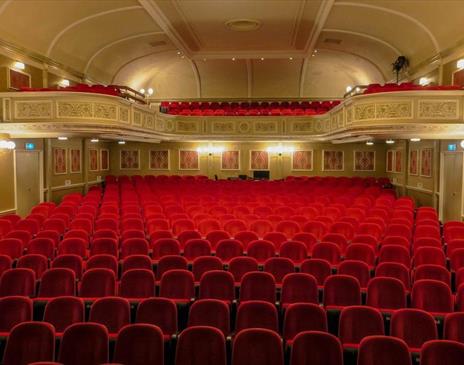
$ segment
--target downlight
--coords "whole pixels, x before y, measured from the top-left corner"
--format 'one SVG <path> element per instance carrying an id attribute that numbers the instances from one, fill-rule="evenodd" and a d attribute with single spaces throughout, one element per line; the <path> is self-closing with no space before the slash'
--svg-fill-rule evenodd
<path id="1" fill-rule="evenodd" d="M 387 139 L 389 140 L 386 140 L 386 144 L 394 144 L 395 142 L 395 141 L 391 139 Z"/>
<path id="2" fill-rule="evenodd" d="M 225 26 L 231 30 L 239 32 L 243 32 L 252 31 L 259 29 L 261 25 L 260 21 L 253 19 L 233 19 L 226 22 Z"/>
<path id="3" fill-rule="evenodd" d="M 92 143 L 98 143 L 99 141 L 99 139 L 95 138 L 93 138 L 89 141 Z"/>
<path id="4" fill-rule="evenodd" d="M 414 137 L 416 138 L 411 138 L 410 141 L 413 142 L 420 142 L 421 140 L 421 138 L 420 138 Z"/>
<path id="5" fill-rule="evenodd" d="M 372 141 L 368 141 L 367 140 L 366 145 L 370 146 L 374 145 L 374 142 Z"/>
<path id="6" fill-rule="evenodd" d="M 120 140 L 119 142 L 118 140 L 118 144 L 123 145 L 127 144 L 126 143 L 124 140 Z"/>
<path id="7" fill-rule="evenodd" d="M 59 136 L 57 139 L 61 141 L 67 141 L 68 139 L 68 137 L 64 136 Z"/>

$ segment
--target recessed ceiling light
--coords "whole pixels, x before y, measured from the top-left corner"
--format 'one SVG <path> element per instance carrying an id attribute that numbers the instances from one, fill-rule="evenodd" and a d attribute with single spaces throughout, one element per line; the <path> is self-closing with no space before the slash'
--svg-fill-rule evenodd
<path id="1" fill-rule="evenodd" d="M 421 138 L 420 138 L 414 137 L 416 138 L 411 138 L 410 141 L 413 142 L 420 142 L 421 140 Z"/>
<path id="2" fill-rule="evenodd" d="M 186 57 L 183 55 L 182 54 L 181 59 L 184 59 Z"/>
<path id="3" fill-rule="evenodd" d="M 138 91 L 142 94 L 145 94 L 145 90 L 146 89 L 142 88 Z"/>
<path id="4" fill-rule="evenodd" d="M 93 138 L 89 141 L 93 143 L 98 143 L 99 141 L 99 139 L 95 138 Z"/>
<path id="5" fill-rule="evenodd" d="M 234 57 L 233 56 L 232 61 L 235 61 L 237 59 Z"/>
<path id="6" fill-rule="evenodd" d="M 253 19 L 233 19 L 226 22 L 225 26 L 234 31 L 242 32 L 251 31 L 257 30 L 261 25 L 261 22 L 257 20 Z"/>
<path id="7" fill-rule="evenodd" d="M 370 146 L 374 145 L 374 142 L 372 141 L 368 141 L 367 140 L 366 145 Z"/>
<path id="8" fill-rule="evenodd" d="M 150 96 L 153 95 L 154 91 L 153 88 L 149 88 L 147 91 Z"/>
<path id="9" fill-rule="evenodd" d="M 177 55 L 181 55 L 181 52 L 179 51 L 177 51 Z"/>
<path id="10" fill-rule="evenodd" d="M 289 57 L 289 60 L 293 60 L 293 57 Z"/>
<path id="11" fill-rule="evenodd" d="M 314 53 L 317 53 L 319 51 L 316 49 L 315 48 Z"/>
<path id="12" fill-rule="evenodd" d="M 123 145 L 127 143 L 123 140 L 119 140 L 121 141 L 118 141 L 118 144 Z"/>
<path id="13" fill-rule="evenodd" d="M 68 137 L 64 136 L 60 136 L 59 135 L 58 140 L 63 141 L 69 140 L 68 139 Z"/>
<path id="14" fill-rule="evenodd" d="M 395 141 L 391 139 L 387 139 L 389 140 L 386 140 L 386 144 L 394 144 L 395 142 Z"/>
<path id="15" fill-rule="evenodd" d="M 262 57 L 259 59 L 262 61 L 264 61 L 264 58 Z"/>

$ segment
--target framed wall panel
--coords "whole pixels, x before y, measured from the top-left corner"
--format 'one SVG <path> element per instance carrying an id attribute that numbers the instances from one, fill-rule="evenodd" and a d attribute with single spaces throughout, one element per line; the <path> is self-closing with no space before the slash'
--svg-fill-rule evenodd
<path id="1" fill-rule="evenodd" d="M 140 168 L 140 152 L 137 148 L 137 150 L 121 150 L 120 153 L 120 169 L 123 170 L 139 170 Z"/>
<path id="2" fill-rule="evenodd" d="M 221 170 L 240 170 L 240 151 L 238 150 L 233 150 L 231 151 L 223 151 L 221 155 Z"/>
<path id="3" fill-rule="evenodd" d="M 268 152 L 267 151 L 259 150 L 250 150 L 249 161 L 250 170 L 269 170 L 270 168 L 270 156 Z"/>
<path id="4" fill-rule="evenodd" d="M 200 170 L 199 152 L 195 150 L 179 150 L 179 170 Z"/>
<path id="5" fill-rule="evenodd" d="M 322 153 L 322 170 L 325 171 L 344 171 L 344 153 L 343 151 L 331 150 L 323 150 Z"/>
<path id="6" fill-rule="evenodd" d="M 100 149 L 100 170 L 103 171 L 108 171 L 110 168 L 110 158 L 109 153 L 110 153 L 108 149 Z"/>
<path id="7" fill-rule="evenodd" d="M 431 148 L 424 148 L 426 149 L 421 149 L 420 166 L 420 176 L 427 177 L 431 177 L 432 175 L 432 152 L 433 152 Z"/>
<path id="8" fill-rule="evenodd" d="M 419 151 L 416 149 L 414 149 L 409 151 L 409 156 L 408 169 L 409 175 L 414 176 L 418 175 L 419 167 Z"/>
<path id="9" fill-rule="evenodd" d="M 89 171 L 98 171 L 99 159 L 99 154 L 97 149 L 89 149 Z"/>
<path id="10" fill-rule="evenodd" d="M 291 156 L 291 162 L 292 170 L 295 171 L 312 171 L 313 169 L 313 150 L 298 150 L 293 152 Z"/>
<path id="11" fill-rule="evenodd" d="M 395 151 L 393 150 L 387 150 L 386 157 L 386 172 L 390 172 L 391 173 L 396 172 L 394 171 L 395 161 Z"/>
<path id="12" fill-rule="evenodd" d="M 353 170 L 356 171 L 375 171 L 376 167 L 376 152 L 374 151 L 354 151 L 354 157 Z"/>
<path id="13" fill-rule="evenodd" d="M 82 168 L 81 164 L 82 158 L 81 149 L 74 148 L 70 148 L 69 150 L 70 164 L 70 173 L 80 173 L 82 172 Z"/>
<path id="14" fill-rule="evenodd" d="M 154 170 L 169 170 L 170 168 L 170 151 L 168 150 L 150 150 L 149 153 L 149 169 Z"/>
<path id="15" fill-rule="evenodd" d="M 65 148 L 61 148 L 55 147 L 57 148 L 53 148 L 53 158 L 54 174 L 57 175 L 67 174 L 67 149 Z"/>

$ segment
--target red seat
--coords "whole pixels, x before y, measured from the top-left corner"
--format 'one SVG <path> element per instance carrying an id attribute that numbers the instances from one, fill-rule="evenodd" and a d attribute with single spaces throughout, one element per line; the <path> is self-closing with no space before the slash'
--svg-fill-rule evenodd
<path id="1" fill-rule="evenodd" d="M 341 252 L 339 247 L 337 244 L 329 242 L 322 242 L 315 245 L 313 249 L 312 257 L 316 259 L 321 259 L 325 260 L 334 266 L 338 265 L 341 259 Z"/>
<path id="2" fill-rule="evenodd" d="M 12 329 L 7 342 L 3 359 L 3 364 L 8 365 L 27 365 L 34 362 L 45 361 L 53 361 L 55 356 L 55 330 L 51 324 L 43 322 L 24 322 L 17 325 Z"/>
<path id="3" fill-rule="evenodd" d="M 464 343 L 464 313 L 460 312 L 456 312 L 454 313 L 450 313 L 446 315 L 444 320 L 443 339 L 455 341 L 459 342 Z"/>
<path id="4" fill-rule="evenodd" d="M 176 334 L 178 330 L 177 317 L 177 307 L 174 301 L 166 298 L 148 298 L 141 301 L 137 307 L 136 318 L 136 323 L 152 324 L 159 327 L 162 331 L 165 342 L 166 341 L 170 340 L 172 336 Z"/>
<path id="5" fill-rule="evenodd" d="M 90 251 L 90 256 L 92 256 L 100 254 L 107 254 L 112 255 L 116 257 L 118 257 L 118 241 L 112 238 L 95 238 L 97 239 L 93 239 Z"/>
<path id="6" fill-rule="evenodd" d="M 121 273 L 123 274 L 127 271 L 131 270 L 132 269 L 139 269 L 152 270 L 152 263 L 149 257 L 145 255 L 131 255 L 122 260 Z"/>
<path id="7" fill-rule="evenodd" d="M 237 257 L 232 259 L 229 263 L 229 267 L 228 269 L 232 274 L 236 283 L 240 283 L 244 275 L 249 272 L 258 271 L 258 264 L 257 260 L 251 257 Z"/>
<path id="8" fill-rule="evenodd" d="M 78 238 L 66 238 L 61 241 L 58 248 L 58 253 L 59 255 L 68 254 L 73 254 L 78 255 L 83 258 L 86 258 L 88 254 L 87 251 L 87 243 L 84 239 Z"/>
<path id="9" fill-rule="evenodd" d="M 184 257 L 189 261 L 193 261 L 195 258 L 203 256 L 211 256 L 211 246 L 208 240 L 202 239 L 190 239 L 185 243 L 184 252 Z"/>
<path id="10" fill-rule="evenodd" d="M 163 365 L 164 361 L 164 351 L 163 334 L 160 328 L 156 326 L 148 324 L 133 324 L 123 327 L 118 335 L 115 347 L 113 361 L 118 363 L 136 365 L 152 364 L 155 365 Z"/>
<path id="11" fill-rule="evenodd" d="M 356 278 L 359 282 L 361 288 L 366 288 L 368 283 L 370 279 L 370 271 L 369 267 L 365 262 L 353 260 L 345 260 L 340 263 L 338 270 L 338 274 L 352 276 Z"/>
<path id="12" fill-rule="evenodd" d="M 245 329 L 238 334 L 233 342 L 232 361 L 232 365 L 284 365 L 284 357 L 280 336 L 273 331 L 265 329 Z"/>
<path id="13" fill-rule="evenodd" d="M 277 285 L 282 284 L 282 281 L 287 274 L 294 273 L 295 269 L 293 263 L 290 259 L 282 257 L 271 257 L 264 262 L 264 272 L 268 272 L 273 275 L 274 278 Z"/>
<path id="14" fill-rule="evenodd" d="M 278 315 L 276 307 L 272 304 L 268 302 L 257 300 L 252 300 L 240 304 L 237 311 L 236 328 L 236 333 L 249 328 L 263 328 L 278 332 Z"/>
<path id="15" fill-rule="evenodd" d="M 344 275 L 334 275 L 329 277 L 325 280 L 323 302 L 324 306 L 328 309 L 340 309 L 343 307 L 361 304 L 361 294 L 359 281 L 355 277 Z"/>
<path id="16" fill-rule="evenodd" d="M 452 365 L 458 365 L 462 363 L 462 359 L 464 355 L 464 344 L 453 341 L 441 340 L 433 340 L 425 343 L 421 349 L 420 357 L 421 361 L 421 365 L 439 365 L 443 364 Z"/>
<path id="17" fill-rule="evenodd" d="M 249 243 L 247 248 L 247 252 L 248 256 L 254 258 L 261 264 L 265 262 L 269 258 L 275 256 L 275 247 L 273 243 L 269 241 L 263 240 L 257 240 Z"/>
<path id="18" fill-rule="evenodd" d="M 208 326 L 194 326 L 184 330 L 179 336 L 176 351 L 176 365 L 198 365 L 209 364 L 226 365 L 227 361 L 226 350 L 226 344 L 224 335 L 219 329 Z"/>
<path id="19" fill-rule="evenodd" d="M 47 257 L 39 254 L 29 254 L 23 256 L 18 259 L 16 266 L 18 268 L 28 268 L 33 270 L 37 279 L 40 279 L 45 271 L 48 267 L 48 262 Z"/>
<path id="20" fill-rule="evenodd" d="M 230 303 L 235 299 L 234 284 L 234 279 L 233 275 L 229 272 L 221 270 L 213 270 L 204 273 L 201 277 L 200 281 L 199 294 L 199 299 L 215 299 L 224 301 Z"/>
<path id="21" fill-rule="evenodd" d="M 290 240 L 292 241 L 287 241 L 283 243 L 279 250 L 280 257 L 289 258 L 293 263 L 299 264 L 307 258 L 307 249 L 306 245 L 302 242 L 294 240 Z"/>
<path id="22" fill-rule="evenodd" d="M 216 256 L 222 260 L 222 262 L 227 263 L 235 257 L 242 256 L 243 254 L 243 246 L 241 242 L 235 239 L 223 239 L 218 242 L 216 248 Z"/>
<path id="23" fill-rule="evenodd" d="M 177 270 L 175 269 L 166 271 L 162 276 L 160 282 L 160 296 L 171 299 L 177 302 L 184 303 L 188 303 L 191 299 L 195 297 L 194 288 L 194 278 L 192 273 L 186 270 Z"/>
<path id="24" fill-rule="evenodd" d="M 0 336 L 3 337 L 7 336 L 14 326 L 18 324 L 23 322 L 32 321 L 33 313 L 33 304 L 31 299 L 23 296 L 8 296 L 0 299 Z"/>
<path id="25" fill-rule="evenodd" d="M 116 289 L 116 280 L 114 271 L 104 268 L 96 268 L 88 270 L 83 274 L 79 290 L 79 296 L 86 298 L 94 298 L 110 296 L 114 296 Z"/>
<path id="26" fill-rule="evenodd" d="M 343 308 L 340 315 L 339 333 L 339 337 L 344 348 L 347 349 L 357 349 L 362 339 L 368 336 L 380 335 L 384 335 L 384 324 L 382 315 L 377 309 L 364 306 L 351 306 Z"/>
<path id="27" fill-rule="evenodd" d="M 300 268 L 300 272 L 310 274 L 316 278 L 318 286 L 323 286 L 326 279 L 328 277 L 331 275 L 331 267 L 329 262 L 325 260 L 321 259 L 308 259 L 302 263 Z"/>
<path id="28" fill-rule="evenodd" d="M 179 255 L 181 250 L 180 245 L 177 239 L 171 238 L 159 238 L 161 239 L 154 240 L 151 245 L 152 251 L 152 255 L 153 259 L 157 260 L 164 256 L 169 255 Z"/>
<path id="29" fill-rule="evenodd" d="M 421 309 L 437 315 L 442 315 L 446 313 L 452 312 L 454 307 L 453 298 L 450 287 L 442 282 L 434 280 L 418 280 L 414 283 L 411 294 L 411 307 Z"/>
<path id="30" fill-rule="evenodd" d="M 106 254 L 101 254 L 90 257 L 87 261 L 86 266 L 86 270 L 98 268 L 104 268 L 113 271 L 116 277 L 118 276 L 118 261 L 115 256 Z"/>
<path id="31" fill-rule="evenodd" d="M 234 235 L 234 238 L 239 241 L 243 244 L 244 248 L 246 248 L 250 242 L 254 241 L 259 239 L 258 235 L 254 232 L 248 231 L 241 231 L 243 232 L 238 232 L 238 233 Z"/>
<path id="32" fill-rule="evenodd" d="M 417 309 L 406 308 L 404 309 L 400 309 L 394 312 L 391 318 L 391 322 L 390 335 L 397 337 L 405 341 L 408 346 L 410 352 L 418 353 L 423 344 L 428 341 L 437 339 L 438 335 L 434 317 L 425 311 Z"/>
<path id="33" fill-rule="evenodd" d="M 312 275 L 303 273 L 292 273 L 286 275 L 283 279 L 282 284 L 282 288 L 280 301 L 283 308 L 287 307 L 293 303 L 311 303 L 318 304 L 318 292 L 317 281 Z"/>
<path id="34" fill-rule="evenodd" d="M 294 339 L 291 350 L 290 361 L 290 365 L 304 365 L 308 364 L 315 365 L 343 365 L 343 350 L 339 339 L 331 334 L 319 331 L 305 331 L 299 333 Z"/>
<path id="35" fill-rule="evenodd" d="M 201 256 L 196 258 L 195 258 L 192 264 L 192 272 L 194 276 L 195 282 L 199 282 L 203 274 L 209 271 L 216 270 L 222 270 L 223 268 L 222 261 L 218 257 L 210 256 Z"/>
<path id="36" fill-rule="evenodd" d="M 361 341 L 358 354 L 358 365 L 385 365 L 392 364 L 411 365 L 411 358 L 406 343 L 400 339 L 388 336 L 368 336 Z"/>
<path id="37" fill-rule="evenodd" d="M 125 258 L 131 255 L 148 255 L 149 247 L 148 241 L 146 239 L 136 238 L 129 238 L 121 243 L 121 258 Z"/>
<path id="38" fill-rule="evenodd" d="M 76 286 L 75 282 L 76 280 L 75 273 L 71 269 L 63 268 L 53 268 L 46 271 L 43 275 L 41 280 L 40 285 L 38 296 L 40 299 L 47 298 L 51 298 L 63 296 L 76 296 Z"/>
<path id="39" fill-rule="evenodd" d="M 89 321 L 91 322 L 103 324 L 107 328 L 110 335 L 111 336 L 115 337 L 119 330 L 130 323 L 130 306 L 127 299 L 116 297 L 106 297 L 97 299 L 92 305 L 90 309 Z"/>
<path id="40" fill-rule="evenodd" d="M 77 255 L 70 254 L 68 255 L 62 255 L 54 259 L 51 263 L 51 268 L 57 268 L 61 267 L 68 268 L 74 271 L 76 278 L 79 279 L 81 278 L 83 270 L 83 261 L 81 257 Z"/>
<path id="41" fill-rule="evenodd" d="M 276 297 L 276 290 L 274 277 L 270 274 L 265 272 L 249 272 L 244 274 L 241 281 L 240 292 L 240 302 L 256 300 L 266 301 L 274 304 Z"/>
<path id="42" fill-rule="evenodd" d="M 207 326 L 217 328 L 226 336 L 228 336 L 230 332 L 230 315 L 229 306 L 221 300 L 211 299 L 201 299 L 194 302 L 190 308 L 189 313 L 188 323 L 187 327 L 200 326 Z"/>
<path id="43" fill-rule="evenodd" d="M 384 312 L 392 311 L 406 307 L 407 303 L 406 291 L 403 283 L 398 279 L 391 277 L 375 277 L 370 280 L 367 287 L 367 294 L 366 303 L 367 305 L 378 309 Z"/>
<path id="44" fill-rule="evenodd" d="M 152 270 L 142 269 L 130 269 L 132 270 L 125 271 L 121 277 L 119 294 L 121 297 L 134 299 L 135 298 L 146 298 L 151 297 L 155 295 L 155 278 L 154 274 Z"/>
<path id="45" fill-rule="evenodd" d="M 44 321 L 52 324 L 57 332 L 57 336 L 61 336 L 66 329 L 71 325 L 75 323 L 84 322 L 85 316 L 85 312 L 83 299 L 72 296 L 71 297 L 63 296 L 62 297 L 52 298 L 46 305 L 44 315 Z"/>
<path id="46" fill-rule="evenodd" d="M 36 282 L 35 272 L 33 270 L 26 268 L 17 268 L 15 269 L 9 269 L 4 272 L 0 278 L 0 297 L 13 296 L 22 296 L 31 297 L 35 296 Z"/>
<path id="47" fill-rule="evenodd" d="M 11 258 L 12 259 L 16 259 L 18 258 L 22 255 L 23 251 L 23 244 L 21 240 L 16 238 L 3 238 L 5 239 L 0 239 L 0 253 L 1 255 L 5 255 Z"/>

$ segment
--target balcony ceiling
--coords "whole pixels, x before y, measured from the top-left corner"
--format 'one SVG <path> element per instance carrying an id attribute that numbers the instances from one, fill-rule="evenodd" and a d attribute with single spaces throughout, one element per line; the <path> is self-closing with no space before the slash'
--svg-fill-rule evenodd
<path id="1" fill-rule="evenodd" d="M 61 64 L 95 82 L 108 83 L 124 83 L 135 88 L 154 87 L 157 97 L 183 98 L 262 97 L 340 97 L 347 85 L 382 82 L 392 79 L 391 64 L 400 54 L 410 58 L 411 74 L 425 66 L 437 67 L 445 56 L 463 43 L 462 27 L 463 1 L 443 0 L 414 1 L 402 0 L 264 0 L 28 0 L 0 0 L 0 38 L 4 47 L 13 46 L 27 53 L 39 55 Z"/>

